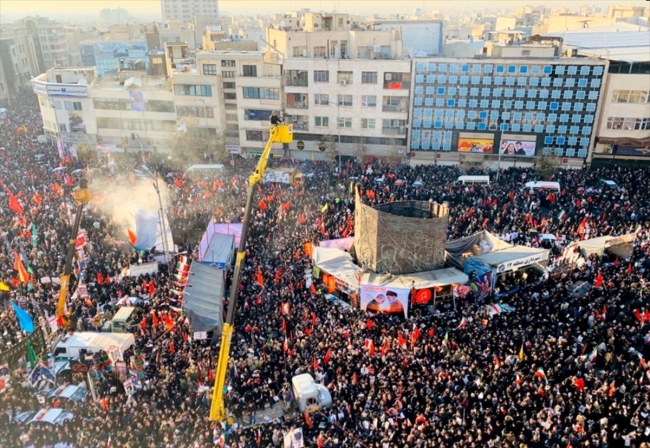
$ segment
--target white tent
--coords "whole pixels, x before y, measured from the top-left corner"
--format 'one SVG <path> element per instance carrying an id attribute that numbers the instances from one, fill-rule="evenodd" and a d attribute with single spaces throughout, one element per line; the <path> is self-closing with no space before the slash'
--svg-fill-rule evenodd
<path id="1" fill-rule="evenodd" d="M 606 248 L 620 257 L 625 258 L 631 256 L 632 248 L 637 234 L 631 233 L 620 236 L 604 236 L 581 241 L 577 243 L 582 254 L 587 258 L 593 254 L 601 256 L 604 254 Z"/>
<path id="2" fill-rule="evenodd" d="M 525 246 L 512 246 L 501 250 L 471 257 L 471 259 L 491 267 L 498 273 L 510 271 L 516 268 L 521 268 L 535 264 L 540 264 L 547 263 L 549 256 L 549 250 L 543 249 L 532 248 Z"/>
<path id="3" fill-rule="evenodd" d="M 234 251 L 235 237 L 234 235 L 227 235 L 218 233 L 214 233 L 211 238 L 207 246 L 200 246 L 199 261 L 205 264 L 217 267 L 217 268 L 225 270 L 231 263 Z"/>
<path id="4" fill-rule="evenodd" d="M 445 244 L 446 256 L 447 262 L 455 267 L 462 268 L 464 264 L 464 260 L 469 256 L 474 255 L 485 254 L 501 250 L 512 247 L 512 245 L 504 241 L 487 231 L 483 230 L 473 235 L 455 240 L 449 241 Z"/>
<path id="5" fill-rule="evenodd" d="M 358 276 L 362 269 L 354 263 L 350 254 L 342 250 L 336 248 L 314 247 L 312 253 L 312 261 L 315 266 L 345 283 L 353 289 L 358 291 L 360 286 Z"/>
<path id="6" fill-rule="evenodd" d="M 410 289 L 422 289 L 438 287 L 453 284 L 464 284 L 469 280 L 467 275 L 461 271 L 455 268 L 446 268 L 442 269 L 401 275 L 383 275 L 367 272 L 361 275 L 361 284 L 368 285 Z"/>

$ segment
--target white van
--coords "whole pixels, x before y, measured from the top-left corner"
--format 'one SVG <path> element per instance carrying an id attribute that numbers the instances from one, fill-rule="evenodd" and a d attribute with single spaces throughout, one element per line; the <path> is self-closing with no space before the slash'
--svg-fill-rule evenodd
<path id="1" fill-rule="evenodd" d="M 329 408 L 332 404 L 332 399 L 329 390 L 323 385 L 315 382 L 314 378 L 309 374 L 301 374 L 292 377 L 292 385 L 294 394 L 298 409 L 302 412 L 315 412 L 321 409 Z"/>
<path id="2" fill-rule="evenodd" d="M 196 165 L 192 165 L 187 169 L 185 174 L 189 177 L 200 178 L 206 178 L 204 177 L 213 178 L 222 177 L 224 174 L 225 166 L 222 164 L 198 164 Z"/>
<path id="3" fill-rule="evenodd" d="M 558 182 L 544 181 L 532 181 L 528 182 L 524 185 L 524 189 L 527 189 L 531 191 L 544 190 L 548 190 L 557 192 L 561 192 L 561 187 Z"/>
<path id="4" fill-rule="evenodd" d="M 90 353 L 97 353 L 102 350 L 106 351 L 116 346 L 119 350 L 122 357 L 127 349 L 135 344 L 134 334 L 128 333 L 108 333 L 86 332 L 78 332 L 66 335 L 56 346 L 54 353 L 55 361 L 68 361 L 72 359 L 79 359 L 80 353 L 82 349 Z"/>
<path id="5" fill-rule="evenodd" d="M 477 175 L 466 175 L 460 176 L 457 180 L 457 182 L 463 184 L 463 185 L 470 184 L 490 185 L 490 177 L 482 175 L 481 176 Z"/>

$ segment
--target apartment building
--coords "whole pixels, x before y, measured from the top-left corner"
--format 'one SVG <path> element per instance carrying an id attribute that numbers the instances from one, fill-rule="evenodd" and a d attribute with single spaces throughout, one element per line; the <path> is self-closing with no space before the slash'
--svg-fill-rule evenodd
<path id="1" fill-rule="evenodd" d="M 37 16 L 35 17 L 26 17 L 16 22 L 13 27 L 18 31 L 24 31 L 32 36 L 38 42 L 37 53 L 37 57 L 41 70 L 58 67 L 66 67 L 79 64 L 79 54 L 69 47 L 67 40 L 65 27 L 55 21 L 42 17 Z"/>
<path id="2" fill-rule="evenodd" d="M 163 22 L 171 21 L 190 22 L 194 22 L 197 16 L 211 18 L 218 18 L 218 0 L 161 0 L 161 9 Z"/>
<path id="3" fill-rule="evenodd" d="M 413 60 L 414 81 L 412 123 L 409 138 L 412 163 L 429 163 L 456 164 L 462 162 L 474 162 L 501 166 L 532 166 L 536 157 L 547 155 L 558 156 L 566 166 L 581 166 L 587 160 L 595 138 L 599 107 L 602 100 L 607 62 L 580 58 L 542 59 L 453 59 Z"/>
<path id="4" fill-rule="evenodd" d="M 7 37 L 0 37 L 0 103 L 6 104 L 11 98 L 24 92 L 30 89 L 30 82 L 31 78 L 40 72 L 33 36 L 26 33 L 22 33 Z"/>

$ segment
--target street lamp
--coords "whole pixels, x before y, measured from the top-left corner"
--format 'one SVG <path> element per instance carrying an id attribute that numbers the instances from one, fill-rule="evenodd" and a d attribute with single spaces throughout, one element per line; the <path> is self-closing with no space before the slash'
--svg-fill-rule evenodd
<path id="1" fill-rule="evenodd" d="M 330 103 L 331 105 L 335 105 L 337 109 L 337 118 L 338 140 L 338 146 L 337 150 L 338 154 L 338 166 L 339 176 L 342 176 L 341 161 L 341 134 L 340 111 L 340 105 L 337 97 L 337 102 L 335 103 Z"/>

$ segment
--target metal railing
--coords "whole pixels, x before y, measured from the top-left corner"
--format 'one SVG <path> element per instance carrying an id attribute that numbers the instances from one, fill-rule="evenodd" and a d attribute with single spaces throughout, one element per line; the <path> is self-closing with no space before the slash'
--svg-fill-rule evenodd
<path id="1" fill-rule="evenodd" d="M 398 105 L 382 105 L 382 111 L 385 112 L 406 112 L 407 110 L 404 106 Z"/>
<path id="2" fill-rule="evenodd" d="M 305 87 L 309 85 L 309 83 L 308 79 L 300 78 L 295 78 L 287 77 L 285 81 L 286 86 L 301 86 Z"/>

